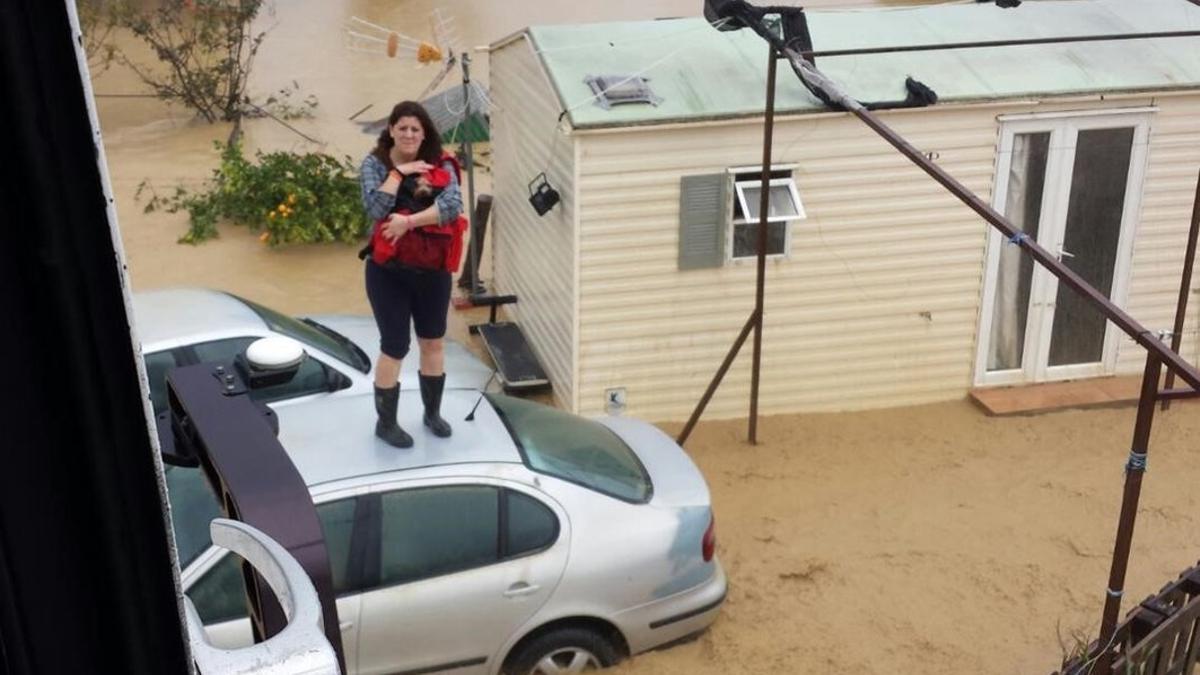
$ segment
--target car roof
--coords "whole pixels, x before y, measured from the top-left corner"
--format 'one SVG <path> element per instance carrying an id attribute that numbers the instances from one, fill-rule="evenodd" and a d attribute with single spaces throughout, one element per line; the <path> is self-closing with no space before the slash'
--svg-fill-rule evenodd
<path id="1" fill-rule="evenodd" d="M 228 293 L 209 289 L 187 288 L 177 288 L 136 292 L 131 294 L 138 337 L 144 345 L 187 338 L 217 330 L 244 330 L 252 333 L 260 333 L 267 329 L 266 323 L 247 305 Z"/>
<path id="2" fill-rule="evenodd" d="M 374 436 L 376 417 L 372 395 L 339 397 L 275 407 L 280 425 L 279 440 L 309 487 L 394 471 L 468 463 L 520 463 L 522 459 L 514 441 L 493 407 L 485 400 L 478 405 L 473 422 L 464 419 L 479 399 L 479 391 L 446 390 L 441 405 L 441 415 L 454 427 L 451 438 L 436 438 L 422 423 L 423 408 L 419 391 L 401 391 L 398 422 L 414 439 L 413 447 L 405 449 L 394 448 Z"/>

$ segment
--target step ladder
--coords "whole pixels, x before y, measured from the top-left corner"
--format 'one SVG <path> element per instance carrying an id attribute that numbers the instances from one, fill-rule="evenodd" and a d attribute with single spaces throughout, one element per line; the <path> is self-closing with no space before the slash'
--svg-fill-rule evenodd
<path id="1" fill-rule="evenodd" d="M 517 302 L 517 295 L 472 295 L 469 300 L 476 306 L 490 306 L 489 323 L 470 326 L 470 331 L 480 336 L 489 355 L 494 363 L 503 388 L 506 393 L 528 393 L 549 388 L 551 384 L 548 376 L 538 360 L 523 332 L 516 323 L 496 320 L 498 306 Z"/>

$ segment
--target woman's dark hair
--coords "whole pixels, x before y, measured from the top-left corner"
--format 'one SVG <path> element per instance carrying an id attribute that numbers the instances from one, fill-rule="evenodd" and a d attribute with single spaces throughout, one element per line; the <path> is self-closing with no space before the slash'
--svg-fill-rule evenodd
<path id="1" fill-rule="evenodd" d="M 434 165 L 438 164 L 442 157 L 443 152 L 440 136 L 429 114 L 420 103 L 413 101 L 403 101 L 394 106 L 388 118 L 387 126 L 382 130 L 372 153 L 389 168 L 393 168 L 393 163 L 390 157 L 390 151 L 394 145 L 394 141 L 390 133 L 390 129 L 401 117 L 412 117 L 418 119 L 424 131 L 424 139 L 417 153 L 417 158 Z"/>

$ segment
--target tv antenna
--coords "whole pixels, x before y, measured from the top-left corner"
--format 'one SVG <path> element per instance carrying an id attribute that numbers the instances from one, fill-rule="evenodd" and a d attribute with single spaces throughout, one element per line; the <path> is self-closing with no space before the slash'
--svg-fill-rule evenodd
<path id="1" fill-rule="evenodd" d="M 420 67 L 436 63 L 441 65 L 439 70 L 425 87 L 416 100 L 423 100 L 440 85 L 458 61 L 453 45 L 459 40 L 453 16 L 440 9 L 434 9 L 430 15 L 432 41 L 425 40 L 352 16 L 344 26 L 347 48 L 353 51 L 385 56 L 415 63 Z"/>

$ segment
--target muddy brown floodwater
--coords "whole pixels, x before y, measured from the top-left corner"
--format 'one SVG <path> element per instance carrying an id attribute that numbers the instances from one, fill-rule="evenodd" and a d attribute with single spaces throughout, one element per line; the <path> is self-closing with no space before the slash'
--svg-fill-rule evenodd
<path id="1" fill-rule="evenodd" d="M 871 412 L 770 417 L 760 422 L 760 445 L 747 445 L 745 421 L 702 422 L 687 447 L 711 483 L 721 556 L 730 580 L 730 594 L 717 624 L 695 641 L 635 658 L 618 669 L 626 674 L 891 673 L 1021 675 L 1050 672 L 1081 631 L 1095 632 L 1103 597 L 1134 413 L 1131 408 L 1063 412 L 1029 417 L 987 418 L 964 401 Z M 186 229 L 184 215 L 144 214 L 134 195 L 142 181 L 164 194 L 178 184 L 197 186 L 217 164 L 212 144 L 228 136 L 227 126 L 195 123 L 185 111 L 147 99 L 108 96 L 146 91 L 129 73 L 114 68 L 94 80 L 129 272 L 135 290 L 183 285 L 225 288 L 289 312 L 368 312 L 354 246 L 334 245 L 270 249 L 241 227 L 223 226 L 219 239 L 194 247 L 174 243 Z M 383 115 L 396 100 L 418 95 L 435 71 L 345 49 L 340 27 L 351 14 L 420 37 L 428 35 L 430 0 L 311 0 L 282 3 L 261 19 L 273 27 L 256 64 L 252 90 L 262 95 L 294 81 L 321 101 L 315 118 L 294 124 L 321 144 L 311 144 L 269 119 L 246 124 L 248 149 L 318 151 L 360 159 L 372 142 L 347 117 L 370 104 L 366 117 Z M 1153 592 L 1200 556 L 1200 406 L 1185 403 L 1158 417 L 1129 572 L 1126 606 Z M 457 18 L 462 46 L 484 44 L 531 23 L 630 19 L 697 14 L 699 1 L 556 2 L 463 0 L 442 5 Z M 478 349 L 464 331 L 465 317 L 452 311 L 452 334 Z M 474 73 L 486 81 L 486 54 L 476 53 Z M 490 178 L 482 172 L 477 191 L 488 192 Z"/>

